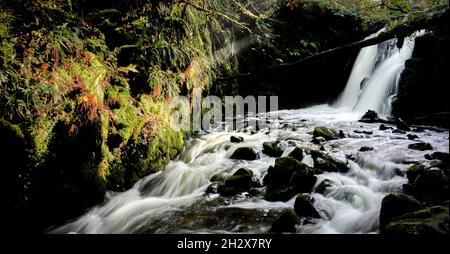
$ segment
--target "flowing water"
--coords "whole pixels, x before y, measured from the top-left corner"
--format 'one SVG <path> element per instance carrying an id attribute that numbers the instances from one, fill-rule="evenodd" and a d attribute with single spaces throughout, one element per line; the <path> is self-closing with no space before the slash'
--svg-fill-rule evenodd
<path id="1" fill-rule="evenodd" d="M 351 169 L 346 173 L 325 173 L 318 175 L 316 186 L 325 178 L 334 183 L 321 194 L 313 192 L 314 205 L 322 217 L 314 221 L 302 220 L 297 227 L 297 233 L 377 233 L 379 226 L 379 213 L 382 199 L 387 193 L 401 190 L 402 185 L 407 182 L 404 172 L 412 164 L 424 159 L 424 155 L 431 151 L 420 151 L 408 149 L 408 145 L 419 141 L 431 143 L 435 151 L 449 152 L 449 131 L 424 130 L 413 134 L 420 136 L 416 141 L 409 140 L 406 135 L 389 130 L 381 131 L 378 124 L 356 122 L 365 109 L 375 109 L 384 114 L 389 114 L 389 98 L 395 95 L 396 86 L 405 61 L 410 57 L 413 49 L 413 38 L 408 38 L 401 50 L 397 49 L 394 42 L 390 41 L 361 50 L 346 89 L 338 101 L 338 107 L 322 105 L 304 109 L 278 111 L 269 113 L 278 115 L 269 124 L 270 129 L 263 129 L 256 132 L 244 131 L 240 132 L 214 131 L 190 138 L 177 158 L 169 163 L 164 171 L 143 178 L 130 190 L 120 193 L 109 193 L 106 201 L 76 220 L 52 230 L 52 233 L 268 233 L 272 222 L 284 208 L 293 208 L 295 197 L 286 202 L 270 202 L 263 199 L 264 187 L 257 188 L 251 193 L 245 193 L 232 197 L 222 197 L 217 194 L 205 194 L 212 176 L 218 173 L 230 175 L 240 168 L 245 167 L 253 171 L 255 180 L 261 182 L 269 166 L 274 165 L 275 159 L 262 153 L 262 144 L 267 141 L 281 141 L 280 145 L 285 148 L 284 157 L 296 147 L 314 149 L 321 148 L 311 142 L 314 127 L 320 125 L 343 131 L 346 137 L 324 143 L 325 153 L 348 164 Z M 252 161 L 230 159 L 231 154 L 239 147 L 251 147 L 258 152 L 260 158 Z M 230 143 L 231 135 L 244 137 L 245 143 Z M 310 156 L 304 156 L 303 163 L 315 166 Z M 362 152 L 358 150 L 364 146 L 374 147 L 372 151 Z M 362 90 L 359 84 L 367 78 Z"/>

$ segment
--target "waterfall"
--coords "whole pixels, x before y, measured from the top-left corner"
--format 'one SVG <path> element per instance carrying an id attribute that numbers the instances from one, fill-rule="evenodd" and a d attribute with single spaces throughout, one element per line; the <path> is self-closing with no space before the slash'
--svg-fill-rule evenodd
<path id="1" fill-rule="evenodd" d="M 416 33 L 409 37 L 405 38 L 404 42 L 401 48 L 397 48 L 397 39 L 388 40 L 377 45 L 370 46 L 362 49 L 361 50 L 354 64 L 351 74 L 344 90 L 338 99 L 335 105 L 336 107 L 346 109 L 358 113 L 363 113 L 368 110 L 374 110 L 381 115 L 386 116 L 390 116 L 392 109 L 392 103 L 398 91 L 398 86 L 401 74 L 405 67 L 405 62 L 412 57 L 416 37 L 423 35 L 423 31 Z M 376 37 L 380 31 L 378 33 L 370 36 L 368 38 Z"/>

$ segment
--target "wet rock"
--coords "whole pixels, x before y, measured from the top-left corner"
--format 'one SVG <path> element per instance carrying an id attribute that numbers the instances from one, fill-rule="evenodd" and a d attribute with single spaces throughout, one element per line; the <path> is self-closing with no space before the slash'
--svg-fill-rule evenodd
<path id="1" fill-rule="evenodd" d="M 397 130 L 398 129 L 405 131 L 411 131 L 411 129 L 408 124 L 405 123 L 401 118 L 397 118 L 396 123 Z"/>
<path id="2" fill-rule="evenodd" d="M 355 133 L 361 134 L 372 135 L 373 133 L 373 131 L 365 130 L 354 130 Z"/>
<path id="3" fill-rule="evenodd" d="M 269 156 L 274 157 L 279 157 L 283 154 L 284 150 L 279 147 L 280 142 L 278 141 L 274 141 L 276 142 L 264 142 L 263 145 L 263 153 Z"/>
<path id="4" fill-rule="evenodd" d="M 275 202 L 275 197 L 282 196 L 285 201 L 287 199 L 283 196 L 289 196 L 288 199 L 301 192 L 311 192 L 315 184 L 317 178 L 316 178 L 315 174 L 319 173 L 318 171 L 295 159 L 289 156 L 276 159 L 274 167 L 269 167 L 268 172 L 263 180 L 265 186 L 267 186 L 267 192 L 266 197 Z"/>
<path id="5" fill-rule="evenodd" d="M 416 135 L 412 134 L 408 134 L 407 136 L 409 140 L 414 140 L 420 138 Z"/>
<path id="6" fill-rule="evenodd" d="M 324 126 L 317 126 L 319 127 L 315 127 L 313 133 L 313 138 L 322 137 L 326 140 L 331 140 L 338 139 L 338 134 L 334 129 L 328 128 Z"/>
<path id="7" fill-rule="evenodd" d="M 402 130 L 398 129 L 396 129 L 392 131 L 392 133 L 399 134 L 406 134 L 406 132 Z"/>
<path id="8" fill-rule="evenodd" d="M 428 204 L 433 205 L 438 203 L 444 200 L 448 200 L 449 196 L 448 193 L 449 179 L 448 175 L 445 174 L 443 170 L 436 168 L 432 168 L 430 169 L 426 169 L 420 172 L 419 171 L 417 176 L 413 182 L 409 182 L 410 184 L 408 191 L 414 196 L 420 200 Z"/>
<path id="9" fill-rule="evenodd" d="M 374 123 L 379 122 L 384 123 L 388 122 L 386 120 L 379 117 L 376 111 L 370 110 L 368 110 L 362 117 L 359 121 L 359 122 L 370 123 Z"/>
<path id="10" fill-rule="evenodd" d="M 252 176 L 253 178 L 253 172 L 250 170 L 246 168 L 239 168 L 233 175 L 226 177 L 224 183 L 218 186 L 218 193 L 223 196 L 230 196 L 235 195 L 239 193 L 251 191 L 250 190 L 253 184 Z"/>
<path id="11" fill-rule="evenodd" d="M 288 187 L 286 188 L 268 189 L 264 195 L 264 199 L 268 201 L 273 201 L 271 202 L 280 201 L 285 202 L 290 200 L 292 198 L 298 193 L 294 187 Z"/>
<path id="12" fill-rule="evenodd" d="M 314 199 L 311 195 L 307 194 L 299 194 L 295 200 L 294 209 L 298 216 L 303 217 L 308 217 L 319 218 L 321 217 L 313 205 L 314 201 Z"/>
<path id="13" fill-rule="evenodd" d="M 253 148 L 247 147 L 240 147 L 242 148 L 237 148 L 233 153 L 230 158 L 232 159 L 241 160 L 255 160 L 258 158 L 257 154 L 254 150 Z"/>
<path id="14" fill-rule="evenodd" d="M 290 152 L 288 156 L 289 156 L 301 162 L 303 159 L 303 150 L 300 148 L 296 147 L 295 149 Z"/>
<path id="15" fill-rule="evenodd" d="M 388 127 L 383 124 L 381 124 L 379 128 L 379 130 L 383 130 L 381 131 L 388 130 L 392 130 L 393 128 L 392 127 Z"/>
<path id="16" fill-rule="evenodd" d="M 365 146 L 362 147 L 358 150 L 361 152 L 373 151 L 375 149 L 373 147 Z"/>
<path id="17" fill-rule="evenodd" d="M 210 179 L 210 182 L 223 182 L 225 180 L 225 176 L 221 173 L 216 173 L 218 174 L 214 174 Z"/>
<path id="18" fill-rule="evenodd" d="M 244 142 L 244 138 L 243 137 L 235 136 L 231 136 L 230 138 L 230 142 L 235 143 L 239 143 Z"/>
<path id="19" fill-rule="evenodd" d="M 449 159 L 449 153 L 441 152 L 434 152 L 431 154 L 426 154 L 425 157 L 428 160 L 439 160 L 448 165 Z"/>
<path id="20" fill-rule="evenodd" d="M 205 192 L 207 194 L 217 194 L 218 192 L 218 190 L 219 186 L 223 183 L 218 182 L 214 182 L 210 184 L 207 188 Z"/>
<path id="21" fill-rule="evenodd" d="M 314 163 L 314 168 L 316 168 L 323 171 L 330 172 L 339 172 L 343 173 L 347 172 L 349 168 L 348 167 L 346 163 L 341 162 L 326 154 L 321 152 L 322 151 L 311 150 L 310 153 L 313 159 Z"/>
<path id="22" fill-rule="evenodd" d="M 314 137 L 311 142 L 314 144 L 320 145 L 326 142 L 326 139 L 322 137 Z"/>
<path id="23" fill-rule="evenodd" d="M 417 133 L 425 132 L 425 129 L 421 127 L 416 127 L 418 128 L 415 128 L 411 131 L 414 132 L 419 132 Z"/>
<path id="24" fill-rule="evenodd" d="M 410 149 L 422 151 L 430 150 L 434 150 L 433 149 L 432 145 L 428 143 L 420 142 L 421 143 L 416 143 L 408 145 L 409 150 Z"/>
<path id="25" fill-rule="evenodd" d="M 413 198 L 404 194 L 398 193 L 391 193 L 384 197 L 382 201 L 380 213 L 380 227 L 382 231 L 385 226 L 391 222 L 393 218 L 395 218 L 410 212 L 416 211 L 422 208 L 420 202 Z"/>
<path id="26" fill-rule="evenodd" d="M 338 138 L 342 139 L 345 138 L 345 135 L 343 131 L 341 129 L 340 131 L 339 129 Z"/>
<path id="27" fill-rule="evenodd" d="M 281 212 L 281 213 L 275 220 L 272 224 L 271 231 L 272 232 L 276 233 L 287 232 L 295 233 L 296 231 L 296 225 L 300 223 L 300 221 L 298 217 L 293 209 L 286 209 Z"/>
<path id="28" fill-rule="evenodd" d="M 333 182 L 327 179 L 324 179 L 324 180 L 320 182 L 318 186 L 316 187 L 315 192 L 323 195 L 325 193 L 326 189 L 332 186 L 333 186 Z"/>
<path id="29" fill-rule="evenodd" d="M 388 234 L 449 234 L 449 211 L 448 207 L 442 206 L 434 206 L 427 208 L 421 210 L 409 213 L 394 219 L 381 230 L 381 233 Z"/>

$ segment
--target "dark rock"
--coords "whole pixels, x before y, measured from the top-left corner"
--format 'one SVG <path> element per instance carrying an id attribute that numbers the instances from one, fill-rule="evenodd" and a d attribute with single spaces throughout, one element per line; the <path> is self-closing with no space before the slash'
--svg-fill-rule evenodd
<path id="1" fill-rule="evenodd" d="M 368 110 L 362 117 L 359 121 L 359 122 L 370 123 L 375 123 L 377 122 L 384 123 L 388 122 L 384 119 L 381 119 L 376 112 L 372 110 Z"/>
<path id="2" fill-rule="evenodd" d="M 396 127 L 401 130 L 406 131 L 411 131 L 411 129 L 408 124 L 405 123 L 401 118 L 397 118 L 396 121 Z"/>
<path id="3" fill-rule="evenodd" d="M 327 179 L 326 179 L 322 181 L 321 181 L 317 187 L 316 186 L 315 192 L 323 195 L 328 187 L 331 187 L 333 184 L 333 182 Z"/>
<path id="4" fill-rule="evenodd" d="M 321 151 L 325 151 L 325 148 L 322 144 L 319 149 Z"/>
<path id="5" fill-rule="evenodd" d="M 372 151 L 375 149 L 373 147 L 365 146 L 364 146 L 360 148 L 359 151 L 363 152 Z"/>
<path id="6" fill-rule="evenodd" d="M 231 136 L 230 138 L 230 142 L 235 143 L 239 143 L 244 142 L 244 138 L 243 137 L 235 136 Z"/>
<path id="7" fill-rule="evenodd" d="M 303 150 L 300 148 L 296 147 L 295 149 L 290 152 L 288 156 L 289 156 L 295 159 L 300 162 L 303 160 Z"/>
<path id="8" fill-rule="evenodd" d="M 314 144 L 320 145 L 326 142 L 326 139 L 322 137 L 314 137 L 311 142 Z"/>
<path id="9" fill-rule="evenodd" d="M 313 205 L 314 201 L 314 199 L 311 195 L 307 194 L 299 194 L 295 200 L 294 209 L 298 216 L 303 217 L 310 217 L 319 218 L 321 217 Z"/>
<path id="10" fill-rule="evenodd" d="M 281 212 L 281 213 L 275 220 L 272 224 L 271 231 L 272 232 L 277 233 L 284 232 L 288 232 L 295 233 L 296 231 L 296 225 L 300 223 L 300 221 L 295 212 L 293 209 L 286 209 Z"/>
<path id="11" fill-rule="evenodd" d="M 252 186 L 252 181 L 253 173 L 251 170 L 244 168 L 240 168 L 231 176 L 226 177 L 223 185 L 219 185 L 218 190 L 219 193 L 223 196 L 230 196 L 235 195 L 242 192 L 249 192 Z"/>
<path id="12" fill-rule="evenodd" d="M 425 129 L 421 127 L 416 127 L 418 128 L 415 128 L 411 131 L 416 132 L 420 133 L 425 132 Z"/>
<path id="13" fill-rule="evenodd" d="M 420 138 L 416 135 L 412 134 L 408 134 L 407 136 L 409 140 L 414 140 Z"/>
<path id="14" fill-rule="evenodd" d="M 393 128 L 392 127 L 388 127 L 383 124 L 381 124 L 379 128 L 379 130 L 383 130 L 381 131 L 388 130 L 392 130 Z"/>
<path id="15" fill-rule="evenodd" d="M 269 167 L 268 171 L 266 175 L 263 180 L 264 183 L 267 187 L 268 197 L 272 197 L 280 195 L 272 192 L 281 192 L 281 194 L 292 195 L 291 197 L 297 193 L 302 192 L 310 192 L 314 186 L 317 178 L 314 174 L 318 173 L 317 171 L 309 167 L 305 164 L 300 162 L 293 158 L 288 156 L 276 159 L 274 167 Z M 287 191 L 280 191 L 284 189 L 287 189 Z M 291 188 L 292 190 L 288 189 Z"/>
<path id="16" fill-rule="evenodd" d="M 218 193 L 218 189 L 220 185 L 224 185 L 223 184 L 218 182 L 214 182 L 210 184 L 207 188 L 205 192 L 207 194 L 214 194 Z"/>
<path id="17" fill-rule="evenodd" d="M 441 161 L 446 164 L 448 164 L 449 160 L 449 153 L 441 152 L 434 152 L 430 155 L 431 154 L 424 155 L 426 156 L 425 158 L 429 160 L 434 160 L 436 159 Z"/>
<path id="18" fill-rule="evenodd" d="M 225 176 L 221 173 L 216 173 L 218 174 L 214 174 L 210 179 L 211 182 L 221 182 L 225 180 Z"/>
<path id="19" fill-rule="evenodd" d="M 330 128 L 329 128 L 322 126 L 317 126 L 319 127 L 315 127 L 313 133 L 313 138 L 322 137 L 326 140 L 331 140 L 338 139 L 338 135 L 336 131 Z"/>
<path id="20" fill-rule="evenodd" d="M 280 201 L 285 202 L 289 200 L 295 196 L 298 193 L 294 187 L 288 187 L 286 188 L 278 188 L 274 189 L 272 188 L 267 190 L 265 194 L 264 193 L 264 198 L 265 200 L 274 202 L 275 201 Z"/>
<path id="21" fill-rule="evenodd" d="M 330 172 L 339 172 L 343 173 L 347 172 L 349 168 L 348 168 L 346 163 L 341 162 L 328 155 L 325 154 L 319 151 L 313 150 L 311 150 L 310 153 L 313 159 L 314 163 L 314 167 L 323 171 Z"/>
<path id="22" fill-rule="evenodd" d="M 398 129 L 396 129 L 392 131 L 392 133 L 399 134 L 406 134 L 406 132 L 402 130 Z"/>
<path id="23" fill-rule="evenodd" d="M 414 182 L 410 182 L 414 196 L 420 200 L 428 204 L 436 204 L 444 200 L 448 199 L 448 193 L 449 177 L 443 172 L 445 171 L 435 168 L 427 169 L 419 173 Z"/>
<path id="24" fill-rule="evenodd" d="M 423 151 L 428 150 L 433 150 L 433 146 L 432 148 L 431 144 L 427 143 L 419 142 L 421 143 L 416 143 L 408 145 L 409 150 L 410 149 Z"/>
<path id="25" fill-rule="evenodd" d="M 233 153 L 230 158 L 232 159 L 243 160 L 255 160 L 258 158 L 257 153 L 252 149 L 254 148 L 246 147 L 240 147 L 242 148 L 237 148 Z"/>
<path id="26" fill-rule="evenodd" d="M 263 145 L 263 153 L 272 157 L 279 157 L 283 154 L 284 150 L 279 147 L 280 142 L 278 141 L 274 141 L 276 142 L 264 142 Z"/>
<path id="27" fill-rule="evenodd" d="M 355 133 L 362 134 L 372 135 L 373 133 L 373 131 L 365 130 L 354 130 Z"/>
<path id="28" fill-rule="evenodd" d="M 389 234 L 449 234 L 449 211 L 448 207 L 442 206 L 432 206 L 434 207 L 425 208 L 421 210 L 409 213 L 394 219 L 388 224 L 384 228 L 380 233 Z"/>
<path id="29" fill-rule="evenodd" d="M 421 209 L 421 205 L 418 201 L 411 197 L 400 193 L 391 193 L 384 197 L 382 201 L 380 213 L 380 227 L 382 231 L 385 226 L 391 222 L 393 218 Z"/>
<path id="30" fill-rule="evenodd" d="M 344 137 L 345 139 L 345 135 L 343 131 L 341 130 L 339 130 L 338 137 L 339 138 L 343 139 Z"/>

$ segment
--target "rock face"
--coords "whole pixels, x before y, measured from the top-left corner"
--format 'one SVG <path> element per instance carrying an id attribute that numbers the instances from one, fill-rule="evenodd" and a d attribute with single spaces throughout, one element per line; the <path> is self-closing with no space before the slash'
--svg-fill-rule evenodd
<path id="1" fill-rule="evenodd" d="M 232 159 L 241 160 L 255 160 L 258 158 L 257 153 L 252 149 L 254 148 L 246 147 L 240 147 L 242 148 L 237 148 L 233 153 L 230 158 Z"/>
<path id="2" fill-rule="evenodd" d="M 300 162 L 293 158 L 288 156 L 289 157 L 278 158 L 275 162 L 275 167 L 269 167 L 268 172 L 263 180 L 264 183 L 267 187 L 267 191 L 265 197 L 266 200 L 273 201 L 280 200 L 280 195 L 284 201 L 292 197 L 297 193 L 304 192 L 311 192 L 317 179 L 315 175 L 317 171 Z"/>
<path id="3" fill-rule="evenodd" d="M 300 221 L 295 212 L 293 209 L 286 209 L 281 212 L 281 213 L 272 224 L 271 232 L 278 233 L 285 232 L 289 232 L 293 233 L 297 231 L 295 226 L 300 223 Z"/>
<path id="4" fill-rule="evenodd" d="M 380 227 L 382 231 L 385 226 L 395 218 L 403 215 L 410 212 L 416 211 L 421 209 L 421 205 L 418 201 L 411 197 L 400 193 L 391 193 L 384 197 L 382 203 L 380 213 Z"/>
<path id="5" fill-rule="evenodd" d="M 299 194 L 295 200 L 294 209 L 298 216 L 303 217 L 308 217 L 319 218 L 321 217 L 313 205 L 314 201 L 314 199 L 311 195 L 307 194 Z"/>
<path id="6" fill-rule="evenodd" d="M 322 137 L 326 140 L 331 140 L 338 139 L 338 132 L 330 128 L 328 128 L 324 126 L 317 126 L 319 127 L 315 127 L 313 133 L 313 138 Z"/>
<path id="7" fill-rule="evenodd" d="M 282 150 L 279 146 L 280 142 L 278 141 L 274 141 L 276 142 L 264 142 L 263 145 L 263 153 L 272 157 L 280 157 L 283 153 L 283 148 Z"/>
<path id="8" fill-rule="evenodd" d="M 414 212 L 403 215 L 392 220 L 382 231 L 382 233 L 387 234 L 449 234 L 449 215 L 448 202 L 447 207 L 441 206 L 436 206 L 427 208 Z"/>
<path id="9" fill-rule="evenodd" d="M 448 128 L 449 113 L 441 114 L 441 112 L 449 112 L 447 100 L 446 88 L 449 82 L 448 70 L 450 69 L 450 64 L 447 57 L 442 52 L 448 52 L 449 37 L 448 34 L 448 26 L 439 26 L 439 28 L 427 33 L 422 37 L 416 39 L 414 51 L 412 58 L 406 62 L 405 69 L 402 73 L 399 85 L 399 91 L 396 100 L 393 105 L 393 114 L 398 117 L 401 117 L 413 124 L 435 125 Z"/>

